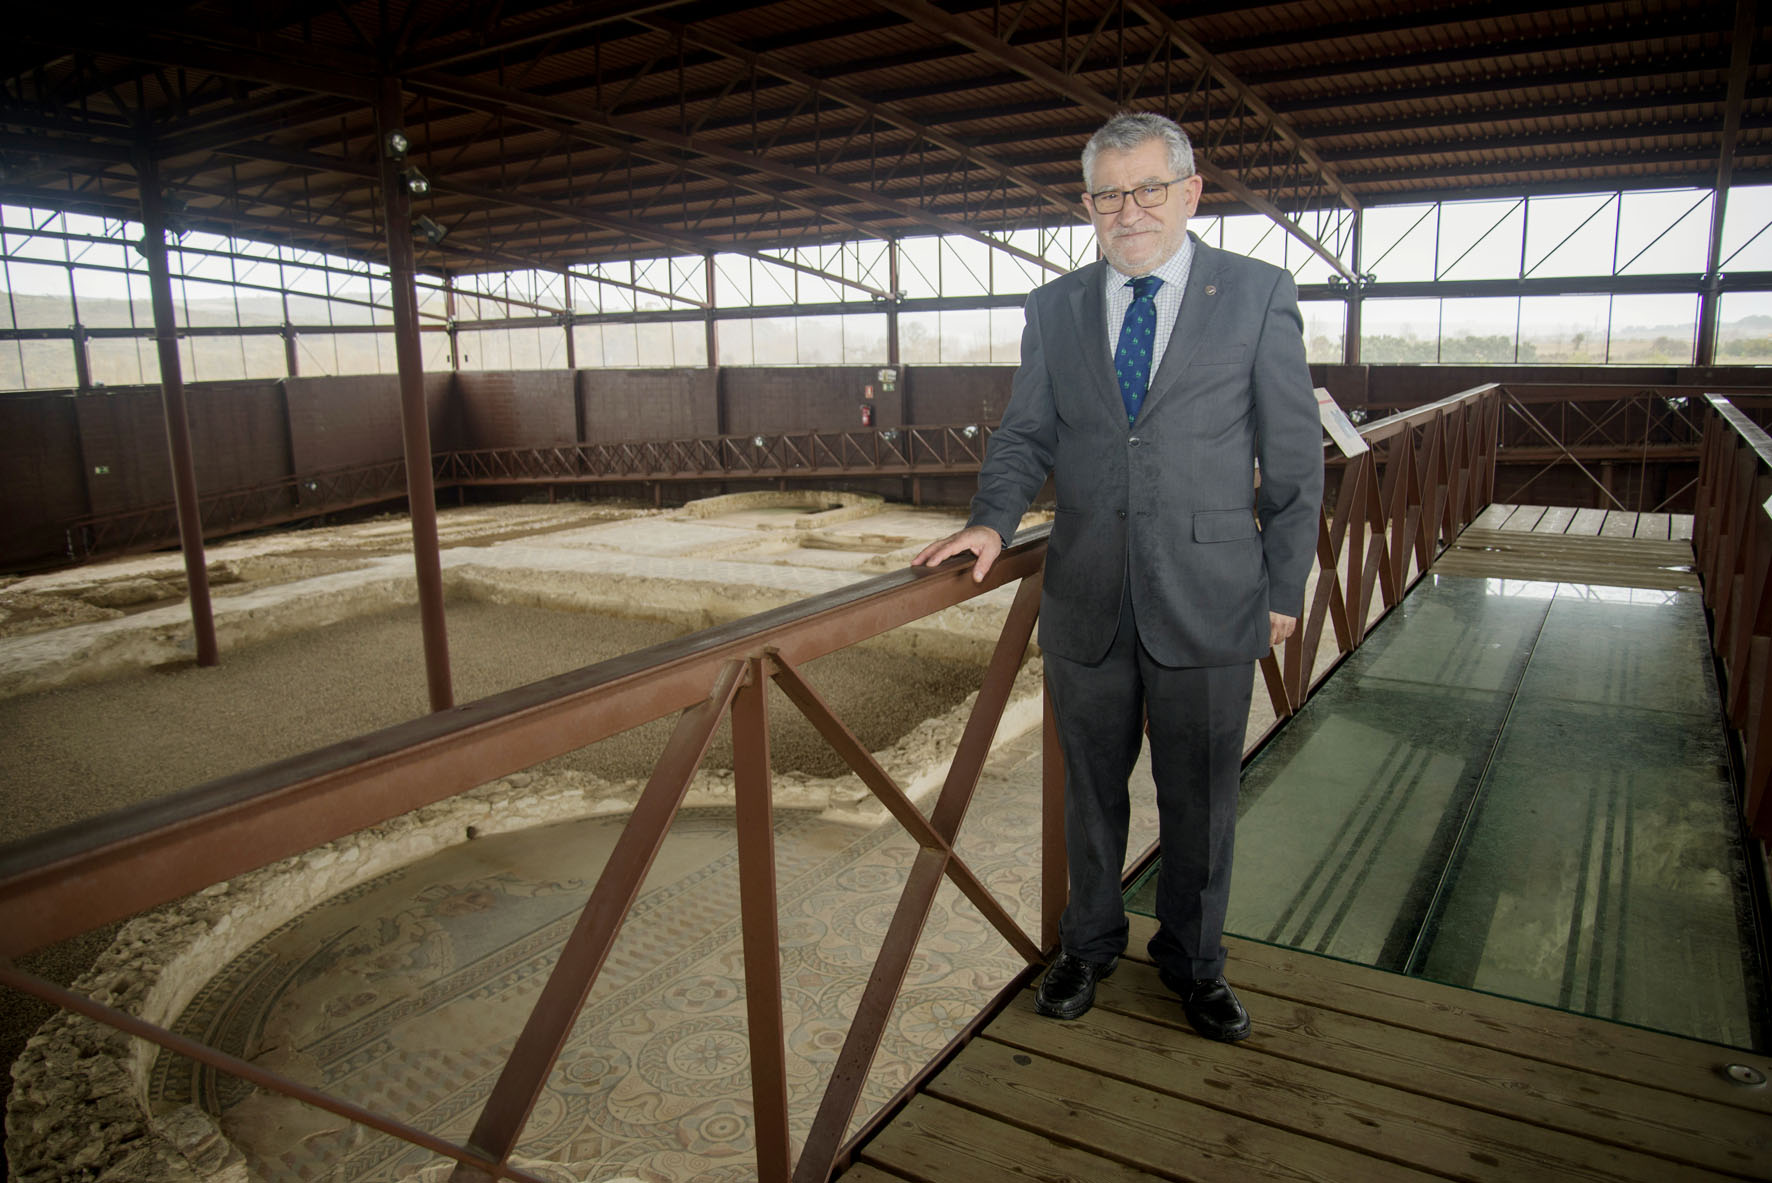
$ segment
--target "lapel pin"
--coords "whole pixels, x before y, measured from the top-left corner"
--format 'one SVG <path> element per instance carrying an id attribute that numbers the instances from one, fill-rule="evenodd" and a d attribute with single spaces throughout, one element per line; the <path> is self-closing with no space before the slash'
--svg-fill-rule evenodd
<path id="1" fill-rule="evenodd" d="M 1216 294 L 1217 290 L 1216 285 L 1207 285 L 1205 289 L 1205 294 L 1209 296 Z"/>

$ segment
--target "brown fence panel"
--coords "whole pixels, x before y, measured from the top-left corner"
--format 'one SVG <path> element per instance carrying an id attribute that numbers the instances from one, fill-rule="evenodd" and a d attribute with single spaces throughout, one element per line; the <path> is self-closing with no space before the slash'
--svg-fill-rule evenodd
<path id="1" fill-rule="evenodd" d="M 1749 829 L 1763 843 L 1772 843 L 1772 803 L 1766 790 L 1772 779 L 1772 700 L 1767 693 L 1772 651 L 1772 468 L 1772 438 L 1726 398 L 1709 394 L 1705 398 L 1703 443 L 1693 541 L 1706 605 L 1710 612 L 1712 648 L 1723 666 L 1725 712 L 1742 745 L 1745 769 L 1741 803 Z"/>

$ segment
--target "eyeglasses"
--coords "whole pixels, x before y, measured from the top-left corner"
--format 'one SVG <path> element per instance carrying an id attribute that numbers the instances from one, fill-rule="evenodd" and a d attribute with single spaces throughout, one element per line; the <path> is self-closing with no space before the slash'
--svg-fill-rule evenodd
<path id="1" fill-rule="evenodd" d="M 1087 195 L 1095 212 L 1103 214 L 1117 213 L 1122 207 L 1126 196 L 1130 194 L 1140 208 L 1152 208 L 1165 204 L 1170 186 L 1183 183 L 1190 178 L 1184 177 L 1165 182 L 1145 184 L 1131 189 L 1121 190 L 1107 190 Z"/>

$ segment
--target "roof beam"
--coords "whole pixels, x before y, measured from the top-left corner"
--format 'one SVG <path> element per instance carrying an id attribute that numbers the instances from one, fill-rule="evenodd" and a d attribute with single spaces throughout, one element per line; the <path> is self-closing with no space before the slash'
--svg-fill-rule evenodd
<path id="1" fill-rule="evenodd" d="M 1654 168 L 1654 174 L 1635 179 L 1637 184 L 1622 184 L 1628 177 L 1570 177 L 1575 192 L 1606 192 L 1618 189 L 1670 188 L 1685 184 L 1708 188 L 1714 182 L 1715 153 L 1706 147 L 1638 150 L 1627 154 L 1590 157 L 1568 157 L 1540 162 L 1463 161 L 1437 167 L 1349 172 L 1352 183 L 1364 186 L 1387 185 L 1459 184 L 1470 183 L 1519 197 L 1522 182 L 1505 183 L 1499 179 L 1522 174 L 1546 177 L 1530 181 L 1532 195 L 1551 191 L 1565 179 L 1557 175 L 1583 169 L 1636 165 Z M 1368 192 L 1366 199 L 1368 205 L 1397 201 L 1388 195 Z M 1423 190 L 1421 199 L 1429 199 Z"/>
<path id="2" fill-rule="evenodd" d="M 914 205 L 824 175 L 781 164 L 770 159 L 625 116 L 614 115 L 583 104 L 429 72 L 406 78 L 408 88 L 421 93 L 430 93 L 482 111 L 501 111 L 542 126 L 557 127 L 562 121 L 574 129 L 585 126 L 707 158 L 893 214 L 938 232 L 964 236 L 1052 271 L 1064 270 L 1044 257 L 1020 249 L 964 224 Z M 740 183 L 733 176 L 715 173 L 725 183 Z"/>
<path id="3" fill-rule="evenodd" d="M 1181 29 L 1179 25 L 1145 0 L 1124 0 L 1125 6 L 1159 31 L 1193 61 L 1210 73 L 1219 87 L 1234 96 L 1242 106 L 1255 113 L 1271 131 L 1272 136 L 1297 153 L 1322 179 L 1344 206 L 1357 213 L 1360 208 L 1359 201 L 1291 123 L 1278 113 L 1199 42 Z"/>
<path id="4" fill-rule="evenodd" d="M 1588 27 L 1557 32 L 1551 35 L 1510 40 L 1500 45 L 1461 42 L 1441 48 L 1363 57 L 1343 56 L 1305 66 L 1250 72 L 1246 77 L 1251 84 L 1262 85 L 1295 81 L 1314 81 L 1346 75 L 1365 75 L 1397 69 L 1419 70 L 1422 66 L 1494 61 L 1564 53 L 1581 49 L 1608 51 L 1605 66 L 1589 67 L 1589 76 L 1614 76 L 1620 66 L 1634 74 L 1655 71 L 1655 54 L 1631 52 L 1628 48 L 1641 42 L 1664 40 L 1684 43 L 1721 30 L 1693 20 L 1695 14 L 1705 11 L 1702 7 L 1654 22 L 1602 22 Z"/>
<path id="5" fill-rule="evenodd" d="M 805 88 L 816 97 L 828 95 L 865 115 L 886 122 L 949 151 L 965 162 L 1035 195 L 1066 215 L 1077 216 L 1077 201 L 1069 194 L 1042 183 L 1034 177 L 926 125 L 890 104 L 874 102 L 845 86 L 816 77 L 768 54 L 754 52 L 694 27 L 662 22 L 645 22 L 662 31 Z"/>
<path id="6" fill-rule="evenodd" d="M 878 296 L 887 295 L 881 288 L 789 260 L 756 249 L 695 236 L 667 232 L 635 222 L 587 213 L 577 206 L 485 188 L 443 178 L 433 178 L 433 189 L 440 193 L 453 193 L 486 204 L 493 204 L 545 214 L 571 224 L 590 226 L 651 241 L 680 254 L 699 255 L 726 253 L 744 255 Z M 223 154 L 246 159 L 271 161 L 321 172 L 342 174 L 373 180 L 380 174 L 376 165 L 321 154 L 284 150 L 265 145 L 223 148 Z"/>
<path id="7" fill-rule="evenodd" d="M 490 26 L 464 43 L 405 55 L 396 64 L 395 69 L 402 73 L 428 70 L 461 64 L 556 38 L 586 31 L 609 23 L 636 18 L 659 10 L 678 6 L 681 0 L 639 0 L 635 2 L 612 2 L 570 5 L 566 12 L 533 19 L 505 21 L 502 16 L 495 16 Z"/>
<path id="8" fill-rule="evenodd" d="M 1331 88 L 1321 95 L 1280 100 L 1280 108 L 1289 115 L 1318 110 L 1332 110 L 1377 105 L 1396 107 L 1426 101 L 1480 98 L 1516 91 L 1565 86 L 1588 90 L 1597 82 L 1591 67 L 1527 71 L 1496 77 L 1473 78 L 1398 87 L 1376 86 L 1366 89 Z M 1726 70 L 1726 58 L 1723 50 L 1704 50 L 1656 56 L 1640 61 L 1620 61 L 1607 74 L 1612 79 L 1676 78 L 1686 73 Z M 1668 104 L 1716 100 L 1715 91 L 1703 94 L 1681 88 L 1680 95 L 1663 100 Z"/>
<path id="9" fill-rule="evenodd" d="M 923 0 L 878 0 L 883 6 L 902 15 L 911 22 L 959 42 L 989 60 L 1008 67 L 1107 118 L 1119 112 L 1119 104 L 1076 78 L 1045 64 L 1024 51 L 985 32 L 974 23 L 959 19 Z M 1358 282 L 1345 262 L 1268 199 L 1247 187 L 1238 178 L 1201 157 L 1196 163 L 1199 172 L 1258 211 L 1265 214 L 1306 245 L 1349 282 Z"/>
<path id="10" fill-rule="evenodd" d="M 259 37 L 257 50 L 242 44 L 202 44 L 193 36 L 169 36 L 139 28 L 98 30 L 88 22 L 76 28 L 43 18 L 19 31 L 20 35 L 47 43 L 59 51 L 74 43 L 85 49 L 169 65 L 180 65 L 248 79 L 373 101 L 375 90 L 375 64 L 365 57 L 334 49 L 322 50 L 282 37 Z M 588 125 L 646 142 L 661 143 L 694 156 L 704 156 L 866 206 L 882 209 L 939 232 L 962 235 L 1050 270 L 1063 270 L 1043 257 L 1014 247 L 960 222 L 869 190 L 725 147 L 706 140 L 563 100 L 543 97 L 429 71 L 409 77 L 409 89 L 423 89 L 478 110 L 499 109 L 532 122 L 538 112 L 549 127 L 561 120 L 575 126 Z M 726 184 L 743 184 L 738 178 L 717 172 L 712 175 Z M 825 208 L 823 215 L 840 221 L 840 216 Z"/>
<path id="11" fill-rule="evenodd" d="M 249 41 L 199 36 L 191 29 L 168 34 L 142 25 L 126 26 L 96 22 L 76 13 L 56 20 L 37 11 L 23 19 L 14 18 L 8 35 L 39 45 L 57 55 L 79 52 L 115 56 L 162 66 L 184 67 L 250 81 L 351 98 L 369 105 L 375 99 L 374 63 L 368 59 L 277 37 L 258 37 L 258 47 Z"/>

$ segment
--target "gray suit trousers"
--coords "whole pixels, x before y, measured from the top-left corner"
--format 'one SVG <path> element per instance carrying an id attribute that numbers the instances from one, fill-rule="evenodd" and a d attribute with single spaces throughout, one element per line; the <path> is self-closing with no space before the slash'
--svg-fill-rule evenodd
<path id="1" fill-rule="evenodd" d="M 1158 932 L 1147 947 L 1156 964 L 1183 979 L 1217 977 L 1226 957 L 1221 942 L 1230 884 L 1242 751 L 1253 684 L 1254 664 L 1187 668 L 1161 666 L 1140 644 L 1130 598 L 1123 602 L 1115 639 L 1103 660 L 1089 665 L 1046 653 L 1044 662 L 1064 757 L 1066 829 L 1070 892 L 1060 931 L 1064 951 L 1100 963 L 1124 952 L 1128 937 L 1120 885 L 1128 838 L 1129 808 L 1128 779 L 1142 747 L 1144 717 L 1148 715 L 1162 857 L 1157 893 Z"/>

